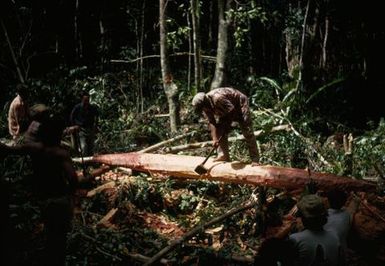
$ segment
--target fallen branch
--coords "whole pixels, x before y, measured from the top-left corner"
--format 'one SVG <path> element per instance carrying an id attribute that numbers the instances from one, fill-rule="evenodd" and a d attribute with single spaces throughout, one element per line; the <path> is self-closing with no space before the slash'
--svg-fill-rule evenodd
<path id="1" fill-rule="evenodd" d="M 119 261 L 123 260 L 117 256 L 114 255 L 109 253 L 106 251 L 105 251 L 97 246 L 96 245 L 96 250 L 101 253 L 109 257 L 111 257 Z M 91 241 L 92 243 L 97 244 L 100 242 L 95 238 L 88 235 L 83 232 L 80 232 L 80 235 L 84 237 L 86 239 Z"/>
<path id="2" fill-rule="evenodd" d="M 371 213 L 377 218 L 383 222 L 385 223 L 385 218 L 374 209 L 368 205 L 366 201 L 361 200 L 357 195 L 353 193 L 353 196 L 358 199 L 359 199 L 361 204 Z"/>
<path id="3" fill-rule="evenodd" d="M 169 114 L 155 114 L 154 117 L 158 118 L 169 117 Z"/>
<path id="4" fill-rule="evenodd" d="M 132 169 L 125 167 L 119 167 L 116 169 L 130 176 L 132 175 Z"/>
<path id="5" fill-rule="evenodd" d="M 97 224 L 97 226 L 102 226 L 108 228 L 113 226 L 111 222 L 111 221 L 117 212 L 118 210 L 118 208 L 112 208 Z"/>
<path id="6" fill-rule="evenodd" d="M 139 151 L 138 152 L 138 153 L 142 153 L 151 152 L 155 150 L 159 149 L 159 148 L 164 146 L 175 141 L 185 138 L 195 133 L 196 132 L 192 131 L 185 134 L 179 135 L 170 139 L 163 141 L 146 148 Z"/>
<path id="7" fill-rule="evenodd" d="M 186 150 L 190 149 L 194 149 L 206 147 L 211 147 L 212 145 L 212 141 L 203 141 L 205 142 L 200 142 L 188 144 L 180 145 L 172 147 L 165 148 L 164 151 L 168 153 L 175 153 Z M 291 126 L 287 125 L 280 125 L 274 127 L 270 130 L 269 131 L 263 130 L 254 131 L 254 135 L 257 137 L 260 137 L 267 134 L 282 131 L 289 131 Z M 241 140 L 245 139 L 243 135 L 238 135 L 240 136 L 232 137 L 228 138 L 228 141 L 232 142 L 234 141 Z"/>
<path id="8" fill-rule="evenodd" d="M 316 149 L 311 141 L 296 130 L 289 119 L 280 115 L 277 114 L 267 109 L 264 109 L 264 113 L 265 112 L 287 122 L 292 132 L 306 144 L 307 144 L 310 149 L 314 152 L 322 163 L 328 167 L 330 167 L 332 166 Z"/>
<path id="9" fill-rule="evenodd" d="M 258 201 L 252 201 L 240 207 L 230 210 L 224 214 L 218 217 L 217 217 L 206 223 L 195 227 L 181 237 L 171 242 L 171 244 L 161 250 L 143 265 L 150 265 L 156 262 L 176 247 L 189 239 L 200 232 L 206 230 L 204 229 L 215 224 L 229 217 L 238 213 L 254 207 L 254 206 L 258 205 Z"/>
<path id="10" fill-rule="evenodd" d="M 106 256 L 110 257 L 118 261 L 121 261 L 122 259 L 114 255 L 109 253 L 106 251 L 105 251 L 99 247 L 97 246 L 94 248 L 99 252 Z"/>
<path id="11" fill-rule="evenodd" d="M 148 262 L 146 261 L 150 260 L 150 257 L 145 256 L 141 254 L 135 253 L 129 253 L 128 256 L 133 259 L 134 259 L 143 263 Z M 169 265 L 170 261 L 165 259 L 161 259 L 160 262 L 162 264 Z"/>
<path id="12" fill-rule="evenodd" d="M 104 165 L 100 167 L 91 171 L 90 174 L 92 177 L 96 177 L 106 172 L 110 169 L 110 166 L 106 165 Z M 79 179 L 83 178 L 84 177 L 83 172 L 84 171 L 77 171 L 77 175 Z M 80 160 L 82 159 L 80 158 L 79 158 Z"/>
<path id="13" fill-rule="evenodd" d="M 92 197 L 106 189 L 111 188 L 113 188 L 115 186 L 115 182 L 113 181 L 111 181 L 109 182 L 99 186 L 92 190 L 88 191 L 87 196 L 88 197 Z"/>
<path id="14" fill-rule="evenodd" d="M 227 218 L 236 214 L 244 211 L 254 207 L 259 204 L 259 201 L 254 199 L 244 204 L 240 207 L 234 208 L 223 214 L 202 225 L 198 225 L 178 239 L 172 241 L 170 245 L 164 248 L 156 254 L 148 261 L 143 265 L 151 265 L 157 261 L 177 246 L 186 241 L 192 237 L 200 232 L 204 231 L 206 228 L 218 223 Z M 281 193 L 269 197 L 266 201 L 271 202 L 276 198 L 281 197 L 287 193 L 282 192 Z"/>
<path id="15" fill-rule="evenodd" d="M 109 61 L 112 63 L 134 63 L 140 60 L 152 58 L 158 58 L 161 56 L 159 55 L 149 55 L 145 56 L 137 58 L 131 60 L 127 60 L 113 59 Z M 194 53 L 184 52 L 180 52 L 178 53 L 171 54 L 168 56 L 189 56 L 194 55 Z M 216 62 L 216 57 L 211 56 L 201 55 L 202 60 L 203 59 L 205 59 L 208 61 Z"/>

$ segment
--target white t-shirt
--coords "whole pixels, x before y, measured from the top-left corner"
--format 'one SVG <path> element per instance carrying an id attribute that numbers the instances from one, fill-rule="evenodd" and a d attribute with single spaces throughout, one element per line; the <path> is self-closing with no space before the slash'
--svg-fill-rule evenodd
<path id="1" fill-rule="evenodd" d="M 328 231 L 324 230 L 316 231 L 305 229 L 303 231 L 289 235 L 289 239 L 293 244 L 298 253 L 299 265 L 304 266 L 310 265 L 315 261 L 316 257 L 317 246 L 322 246 L 324 258 L 331 266 L 338 265 L 339 261 L 341 245 L 337 235 L 333 232 Z"/>

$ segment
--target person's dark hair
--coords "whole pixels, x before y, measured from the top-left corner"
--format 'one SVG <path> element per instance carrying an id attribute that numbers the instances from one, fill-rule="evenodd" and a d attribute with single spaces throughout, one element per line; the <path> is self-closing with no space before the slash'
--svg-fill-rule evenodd
<path id="1" fill-rule="evenodd" d="M 90 95 L 88 91 L 82 91 L 81 94 L 81 98 L 83 98 L 85 96 L 89 97 Z"/>
<path id="2" fill-rule="evenodd" d="M 30 109 L 30 115 L 31 119 L 40 122 L 42 122 L 48 119 L 50 115 L 50 108 L 47 106 L 43 104 L 34 104 Z"/>
<path id="3" fill-rule="evenodd" d="M 299 215 L 305 228 L 317 230 L 321 228 L 327 221 L 327 212 L 324 204 L 321 197 L 317 195 L 311 194 L 303 197 L 297 204 L 299 212 Z"/>
<path id="4" fill-rule="evenodd" d="M 16 88 L 16 90 L 17 94 L 18 94 L 22 97 L 23 97 L 27 96 L 28 90 L 27 86 L 24 84 L 18 84 Z"/>
<path id="5" fill-rule="evenodd" d="M 335 209 L 340 209 L 345 205 L 347 198 L 347 193 L 340 189 L 336 188 L 331 190 L 327 193 L 327 196 L 330 208 Z"/>

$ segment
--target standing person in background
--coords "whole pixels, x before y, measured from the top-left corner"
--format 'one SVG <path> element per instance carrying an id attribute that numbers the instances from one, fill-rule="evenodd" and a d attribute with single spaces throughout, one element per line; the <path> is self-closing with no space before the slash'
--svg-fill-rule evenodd
<path id="1" fill-rule="evenodd" d="M 329 204 L 328 215 L 328 220 L 324 227 L 326 231 L 331 231 L 336 233 L 340 240 L 343 248 L 347 251 L 347 240 L 353 221 L 354 214 L 357 212 L 360 202 L 359 198 L 353 198 L 351 202 L 347 208 L 343 208 L 346 202 L 348 197 L 347 193 L 337 188 L 336 189 L 330 190 L 327 194 Z"/>
<path id="2" fill-rule="evenodd" d="M 218 157 L 213 161 L 230 161 L 228 139 L 228 133 L 230 132 L 232 122 L 238 122 L 246 141 L 251 159 L 254 164 L 258 164 L 260 160 L 255 137 L 253 132 L 251 116 L 247 96 L 234 88 L 224 87 L 223 87 L 212 90 L 207 93 L 200 92 L 195 95 L 192 101 L 192 105 L 197 113 L 203 113 L 208 120 L 212 138 L 213 138 L 214 144 L 218 143 Z"/>
<path id="3" fill-rule="evenodd" d="M 29 108 L 27 100 L 28 96 L 28 91 L 27 87 L 23 84 L 19 84 L 17 87 L 17 96 L 13 100 L 10 105 L 8 116 L 8 124 L 9 132 L 15 142 L 16 140 L 25 132 L 29 125 L 29 119 L 30 121 L 29 112 Z"/>
<path id="4" fill-rule="evenodd" d="M 77 131 L 72 135 L 72 139 L 73 145 L 81 154 L 81 156 L 91 156 L 93 153 L 95 139 L 97 130 L 98 114 L 98 110 L 96 106 L 90 103 L 90 96 L 88 92 L 83 92 L 82 95 L 81 102 L 76 105 L 73 109 L 70 116 L 70 121 L 71 125 L 77 127 Z"/>

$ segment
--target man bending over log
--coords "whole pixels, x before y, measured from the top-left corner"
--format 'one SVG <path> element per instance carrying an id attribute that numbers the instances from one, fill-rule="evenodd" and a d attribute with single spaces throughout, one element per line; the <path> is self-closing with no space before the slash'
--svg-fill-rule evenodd
<path id="1" fill-rule="evenodd" d="M 253 163 L 258 164 L 259 162 L 259 154 L 257 149 L 255 137 L 253 133 L 251 117 L 247 96 L 234 88 L 224 87 L 223 87 L 212 90 L 207 93 L 200 92 L 195 95 L 192 101 L 192 105 L 197 113 L 202 113 L 208 120 L 211 133 L 214 143 L 219 145 L 218 150 L 218 156 L 214 161 L 230 161 L 228 141 L 228 134 L 231 129 L 232 122 L 238 122 L 240 126 L 248 147 L 250 156 Z"/>

